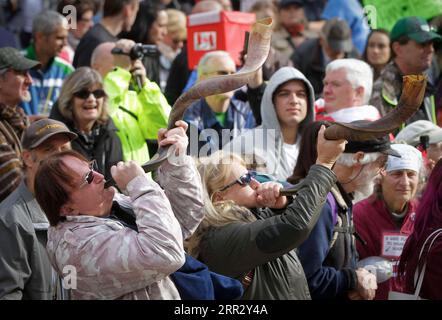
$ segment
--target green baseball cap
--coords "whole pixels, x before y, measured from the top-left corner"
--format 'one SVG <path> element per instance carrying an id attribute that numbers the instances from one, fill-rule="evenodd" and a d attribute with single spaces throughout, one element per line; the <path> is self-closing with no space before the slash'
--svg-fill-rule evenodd
<path id="1" fill-rule="evenodd" d="M 26 58 L 16 49 L 11 47 L 4 47 L 0 49 L 0 70 L 3 69 L 11 68 L 15 70 L 22 71 L 41 67 L 41 62 L 37 61 Z"/>
<path id="2" fill-rule="evenodd" d="M 419 17 L 407 17 L 401 19 L 397 21 L 392 30 L 390 34 L 390 38 L 392 42 L 397 41 L 400 37 L 405 36 L 419 43 L 423 43 L 431 41 L 441 41 L 442 37 L 431 29 L 429 25 L 423 18 Z"/>

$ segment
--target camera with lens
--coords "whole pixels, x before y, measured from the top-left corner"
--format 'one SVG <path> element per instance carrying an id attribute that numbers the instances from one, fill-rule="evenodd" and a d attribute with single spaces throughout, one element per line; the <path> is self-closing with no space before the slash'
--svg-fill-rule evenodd
<path id="1" fill-rule="evenodd" d="M 156 45 L 149 45 L 138 43 L 133 46 L 128 54 L 131 60 L 143 59 L 144 56 L 154 56 L 158 55 L 158 50 Z M 119 48 L 114 48 L 112 51 L 113 54 L 126 54 Z"/>
<path id="2" fill-rule="evenodd" d="M 155 56 L 158 54 L 158 50 L 156 45 L 147 45 L 139 43 L 136 43 L 132 48 L 129 54 L 130 58 L 133 60 L 141 59 L 145 56 Z"/>

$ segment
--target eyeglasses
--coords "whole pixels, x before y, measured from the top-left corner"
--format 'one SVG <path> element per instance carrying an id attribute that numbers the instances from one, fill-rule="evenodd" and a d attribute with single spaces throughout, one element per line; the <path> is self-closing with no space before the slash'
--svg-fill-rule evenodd
<path id="1" fill-rule="evenodd" d="M 90 184 L 93 182 L 95 176 L 94 174 L 94 170 L 96 163 L 96 162 L 94 159 L 89 165 L 90 170 L 88 172 L 83 178 L 83 181 L 79 187 L 79 189 L 83 188 L 85 185 Z"/>
<path id="2" fill-rule="evenodd" d="M 245 186 L 249 184 L 256 175 L 256 172 L 252 171 L 253 172 L 249 172 L 241 176 L 233 182 L 221 188 L 219 191 L 220 192 L 224 191 L 236 184 L 238 184 L 241 186 Z"/>
<path id="3" fill-rule="evenodd" d="M 93 94 L 96 99 L 98 99 L 103 98 L 106 94 L 104 90 L 100 89 L 94 90 L 95 91 L 90 91 L 86 89 L 82 90 L 74 93 L 74 94 L 72 95 L 80 99 L 84 99 L 84 100 L 89 98 L 90 94 Z"/>

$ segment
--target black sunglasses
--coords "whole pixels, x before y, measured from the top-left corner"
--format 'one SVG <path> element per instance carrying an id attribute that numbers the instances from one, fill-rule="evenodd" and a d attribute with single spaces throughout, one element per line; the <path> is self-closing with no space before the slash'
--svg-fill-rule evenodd
<path id="1" fill-rule="evenodd" d="M 238 184 L 242 186 L 248 185 L 256 175 L 256 172 L 252 171 L 241 176 L 233 182 L 221 188 L 219 191 L 220 192 L 224 191 L 229 188 L 236 184 Z"/>
<path id="2" fill-rule="evenodd" d="M 94 169 L 96 162 L 94 159 L 90 164 L 90 169 L 86 175 L 84 176 L 83 181 L 79 187 L 80 189 L 86 185 L 87 184 L 91 184 L 93 181 L 95 176 L 94 173 Z"/>
<path id="3" fill-rule="evenodd" d="M 98 99 L 103 98 L 106 94 L 104 90 L 103 89 L 99 89 L 92 91 L 90 91 L 86 89 L 73 93 L 75 94 L 72 95 L 78 98 L 83 99 L 85 99 L 84 100 L 89 98 L 90 94 L 93 94 L 96 99 Z"/>

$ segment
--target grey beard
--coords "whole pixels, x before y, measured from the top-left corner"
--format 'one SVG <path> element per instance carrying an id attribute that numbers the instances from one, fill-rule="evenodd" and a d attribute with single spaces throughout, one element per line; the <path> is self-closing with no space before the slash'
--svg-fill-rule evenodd
<path id="1" fill-rule="evenodd" d="M 353 203 L 356 203 L 363 200 L 367 198 L 373 193 L 375 183 L 373 182 L 371 182 L 369 183 L 358 187 L 358 189 L 354 191 L 354 198 Z"/>

